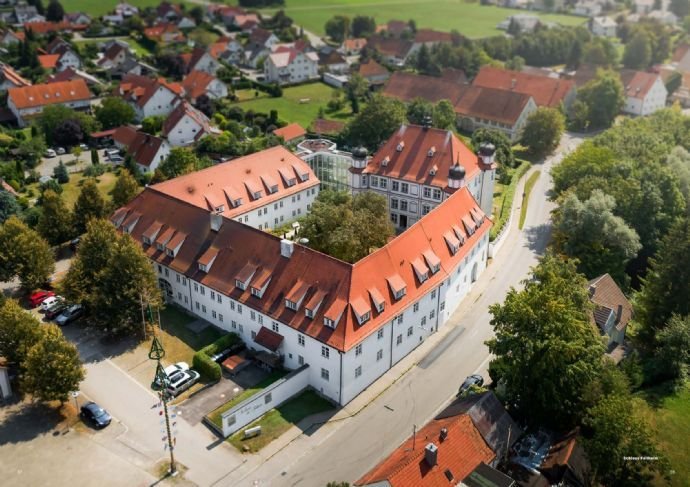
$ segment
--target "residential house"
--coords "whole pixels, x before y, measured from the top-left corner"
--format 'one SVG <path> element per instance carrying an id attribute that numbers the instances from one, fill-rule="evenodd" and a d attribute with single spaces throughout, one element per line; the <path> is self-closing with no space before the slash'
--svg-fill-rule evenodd
<path id="1" fill-rule="evenodd" d="M 260 28 L 255 28 L 250 34 L 248 41 L 244 48 L 244 63 L 253 68 L 256 69 L 260 62 L 267 58 L 272 51 L 279 43 L 278 37 L 270 31 Z"/>
<path id="2" fill-rule="evenodd" d="M 593 0 L 586 0 L 584 1 L 578 1 L 575 5 L 573 10 L 573 14 L 576 15 L 588 17 L 596 17 L 601 15 L 602 11 L 602 7 L 601 3 Z"/>
<path id="3" fill-rule="evenodd" d="M 449 68 L 443 68 L 441 72 L 441 79 L 452 82 L 458 84 L 468 84 L 468 79 L 465 72 L 461 69 Z"/>
<path id="4" fill-rule="evenodd" d="M 605 37 L 614 38 L 617 36 L 617 23 L 610 17 L 603 16 L 601 17 L 595 17 L 590 20 L 590 29 L 592 33 L 597 36 L 601 36 Z"/>
<path id="5" fill-rule="evenodd" d="M 205 136 L 210 134 L 212 130 L 209 119 L 200 111 L 187 102 L 183 101 L 177 105 L 175 109 L 169 114 L 162 127 L 162 135 L 166 137 L 171 146 L 175 147 L 191 145 Z"/>
<path id="6" fill-rule="evenodd" d="M 437 77 L 419 75 L 399 71 L 393 73 L 383 89 L 382 94 L 389 97 L 396 98 L 405 102 L 410 102 L 418 98 L 423 99 L 431 103 L 436 103 L 444 99 L 449 101 L 454 105 L 459 101 L 466 86 Z"/>
<path id="7" fill-rule="evenodd" d="M 518 141 L 526 124 L 528 117 L 537 110 L 537 105 L 531 95 L 509 90 L 479 87 L 474 85 L 467 87 L 460 100 L 455 106 L 455 110 L 458 117 L 458 126 L 467 131 L 473 131 L 479 128 L 489 128 L 501 131 L 513 142 Z"/>
<path id="8" fill-rule="evenodd" d="M 593 316 L 593 320 L 602 334 L 607 335 L 609 339 L 609 345 L 613 344 L 617 345 L 624 344 L 626 328 L 633 315 L 633 309 L 631 304 L 617 284 L 609 274 L 605 274 L 588 282 L 588 291 L 590 300 L 595 306 Z"/>
<path id="9" fill-rule="evenodd" d="M 114 9 L 114 13 L 123 17 L 126 18 L 139 14 L 139 9 L 135 6 L 125 2 L 121 2 L 116 5 Z"/>
<path id="10" fill-rule="evenodd" d="M 34 22 L 42 22 L 46 20 L 44 16 L 39 14 L 35 6 L 26 4 L 22 2 L 16 5 L 13 10 L 14 14 L 14 24 L 22 24 Z"/>
<path id="11" fill-rule="evenodd" d="M 259 15 L 252 13 L 247 14 L 238 14 L 234 16 L 232 21 L 231 26 L 244 32 L 250 32 L 255 29 L 258 28 L 261 21 Z"/>
<path id="12" fill-rule="evenodd" d="M 11 88 L 18 88 L 27 86 L 31 86 L 31 82 L 20 75 L 14 70 L 11 66 L 4 63 L 0 62 L 0 91 L 5 91 Z"/>
<path id="13" fill-rule="evenodd" d="M 56 83 L 47 83 L 8 89 L 7 106 L 15 116 L 19 127 L 27 126 L 29 120 L 40 114 L 45 106 L 62 105 L 77 110 L 89 109 L 92 95 L 86 83 L 81 79 Z"/>
<path id="14" fill-rule="evenodd" d="M 393 225 L 399 230 L 405 230 L 427 215 L 461 188 L 467 188 L 484 213 L 490 216 L 492 208 L 495 169 L 492 153 L 482 158 L 468 147 L 451 131 L 416 125 L 402 125 L 377 152 L 370 160 L 360 162 L 356 157 L 354 167 L 351 171 L 353 192 L 374 191 L 386 197 Z"/>
<path id="15" fill-rule="evenodd" d="M 537 75 L 487 66 L 483 66 L 471 84 L 476 87 L 506 90 L 526 94 L 532 97 L 537 105 L 553 108 L 559 108 L 562 104 L 567 110 L 575 100 L 576 88 L 573 81 Z"/>
<path id="16" fill-rule="evenodd" d="M 659 74 L 632 70 L 620 70 L 621 80 L 625 89 L 625 103 L 622 110 L 626 114 L 641 116 L 648 115 L 656 111 L 665 107 L 668 92 Z"/>
<path id="17" fill-rule="evenodd" d="M 25 31 L 31 30 L 36 36 L 40 36 L 47 35 L 54 32 L 70 33 L 84 31 L 89 27 L 83 24 L 72 24 L 66 21 L 57 22 L 41 21 L 37 21 L 35 22 L 25 23 L 23 26 Z"/>
<path id="18" fill-rule="evenodd" d="M 137 120 L 140 121 L 147 117 L 157 115 L 165 116 L 169 115 L 180 102 L 180 97 L 183 93 L 182 87 L 173 83 L 169 83 L 163 78 L 156 79 L 143 76 L 128 74 L 123 77 L 121 82 L 114 92 L 115 96 L 119 96 L 132 105 L 137 115 Z"/>
<path id="19" fill-rule="evenodd" d="M 393 37 L 400 37 L 404 34 L 411 33 L 411 28 L 409 23 L 401 20 L 389 20 L 386 24 L 377 26 L 377 33 L 384 32 Z"/>
<path id="20" fill-rule="evenodd" d="M 452 41 L 452 36 L 450 33 L 437 31 L 430 29 L 418 29 L 415 33 L 413 42 L 411 47 L 407 54 L 408 57 L 414 55 L 418 52 L 423 44 L 428 50 L 439 44 L 445 43 L 449 45 Z"/>
<path id="21" fill-rule="evenodd" d="M 170 153 L 170 146 L 166 140 L 146 133 L 137 131 L 135 128 L 127 126 L 117 127 L 112 137 L 115 146 L 122 150 L 129 155 L 143 173 L 153 173 L 161 163 L 165 161 Z"/>
<path id="22" fill-rule="evenodd" d="M 194 20 L 189 17 L 182 17 L 177 23 L 178 28 L 183 30 L 188 29 L 192 29 L 196 27 L 196 24 Z"/>
<path id="23" fill-rule="evenodd" d="M 549 24 L 548 22 L 544 22 L 539 16 L 531 14 L 516 14 L 508 17 L 504 20 L 497 24 L 496 28 L 500 30 L 511 31 L 516 30 L 520 32 L 532 32 L 537 28 Z"/>
<path id="24" fill-rule="evenodd" d="M 40 64 L 46 69 L 54 70 L 59 72 L 68 69 L 79 70 L 82 66 L 82 62 L 80 58 L 68 43 L 60 38 L 56 38 L 46 46 L 46 54 L 38 56 Z"/>
<path id="25" fill-rule="evenodd" d="M 214 50 L 212 45 L 206 49 L 200 47 L 192 49 L 192 52 L 180 55 L 180 57 L 183 61 L 187 72 L 198 71 L 202 71 L 214 76 L 222 64 L 218 60 L 219 54 L 224 48 L 225 44 L 221 42 Z"/>
<path id="26" fill-rule="evenodd" d="M 104 49 L 96 63 L 100 68 L 107 70 L 111 70 L 120 66 L 126 61 L 134 56 L 130 49 L 128 44 L 125 41 L 116 40 L 110 41 L 104 45 Z"/>
<path id="27" fill-rule="evenodd" d="M 307 364 L 308 384 L 339 405 L 347 404 L 445 324 L 486 266 L 490 223 L 466 187 L 458 190 L 405 232 L 352 265 L 306 247 L 259 230 L 284 224 L 306 212 L 316 197 L 319 184 L 309 166 L 283 147 L 279 146 L 149 187 L 110 218 L 119 231 L 129 233 L 152 261 L 167 302 L 175 304 L 223 329 L 237 333 L 263 360 L 293 370 Z M 472 445 L 484 441 L 480 433 L 472 433 Z M 487 445 L 481 449 L 490 460 L 495 455 Z"/>
<path id="28" fill-rule="evenodd" d="M 20 31 L 15 31 L 8 29 L 3 31 L 0 35 L 0 45 L 7 46 L 17 43 L 23 42 L 25 38 L 24 32 Z"/>
<path id="29" fill-rule="evenodd" d="M 352 56 L 359 55 L 364 48 L 367 44 L 367 38 L 349 38 L 344 40 L 339 49 L 339 52 L 347 56 Z"/>
<path id="30" fill-rule="evenodd" d="M 156 8 L 156 13 L 158 21 L 162 23 L 174 23 L 181 19 L 183 15 L 180 5 L 172 3 L 167 1 L 162 1 Z"/>
<path id="31" fill-rule="evenodd" d="M 367 47 L 377 51 L 382 57 L 383 61 L 387 64 L 397 67 L 403 67 L 406 61 L 413 44 L 411 40 L 405 40 L 397 38 L 385 37 L 376 35 L 369 38 Z"/>
<path id="32" fill-rule="evenodd" d="M 72 24 L 90 25 L 92 21 L 91 17 L 87 14 L 83 12 L 72 12 L 70 13 L 65 13 L 63 20 Z"/>
<path id="33" fill-rule="evenodd" d="M 205 95 L 214 100 L 224 98 L 228 96 L 228 90 L 226 85 L 214 76 L 202 71 L 192 71 L 183 79 L 182 84 L 186 96 L 194 105 L 200 96 Z"/>
<path id="34" fill-rule="evenodd" d="M 151 27 L 145 28 L 143 31 L 143 36 L 153 42 L 165 44 L 186 42 L 186 37 L 182 31 L 174 24 L 170 23 L 162 23 Z"/>
<path id="35" fill-rule="evenodd" d="M 300 142 L 305 139 L 306 134 L 306 130 L 302 126 L 297 123 L 292 123 L 283 127 L 275 129 L 273 132 L 274 136 L 282 137 L 285 143 L 290 144 L 295 144 Z"/>
<path id="36" fill-rule="evenodd" d="M 275 49 L 266 59 L 264 63 L 264 73 L 266 81 L 270 83 L 277 83 L 281 85 L 298 83 L 319 78 L 318 67 L 319 56 L 314 52 L 309 52 L 296 46 L 287 47 L 279 45 Z"/>
<path id="37" fill-rule="evenodd" d="M 382 66 L 373 59 L 371 59 L 366 62 L 360 64 L 358 71 L 361 76 L 366 79 L 371 87 L 379 87 L 385 84 L 390 77 L 390 72 L 386 68 Z"/>
<path id="38" fill-rule="evenodd" d="M 647 18 L 650 19 L 655 20 L 665 25 L 674 26 L 678 23 L 679 19 L 673 12 L 670 11 L 654 10 L 647 14 Z"/>
<path id="39" fill-rule="evenodd" d="M 329 46 L 325 46 L 318 51 L 318 66 L 329 73 L 342 74 L 349 72 L 349 65 L 344 56 L 335 49 Z"/>

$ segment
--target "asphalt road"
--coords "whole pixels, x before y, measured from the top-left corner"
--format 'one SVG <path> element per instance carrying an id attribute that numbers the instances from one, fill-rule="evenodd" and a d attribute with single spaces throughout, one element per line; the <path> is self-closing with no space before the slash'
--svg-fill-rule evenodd
<path id="1" fill-rule="evenodd" d="M 323 441 L 300 452 L 286 452 L 270 459 L 245 478 L 218 485 L 322 486 L 331 481 L 354 481 L 376 464 L 412 433 L 414 425 L 424 425 L 453 398 L 459 385 L 467 375 L 478 372 L 488 377 L 486 371 L 491 357 L 484 342 L 492 336 L 488 306 L 502 301 L 511 287 L 519 285 L 544 250 L 550 235 L 550 213 L 554 206 L 548 199 L 551 182 L 548 170 L 567 152 L 581 141 L 564 135 L 558 154 L 537 167 L 542 172 L 532 191 L 528 208 L 528 214 L 522 231 L 518 230 L 516 217 L 502 249 L 482 277 L 485 287 L 480 296 L 463 308 L 459 309 L 446 326 L 455 327 L 448 335 L 402 378 L 359 413 L 323 434 Z"/>

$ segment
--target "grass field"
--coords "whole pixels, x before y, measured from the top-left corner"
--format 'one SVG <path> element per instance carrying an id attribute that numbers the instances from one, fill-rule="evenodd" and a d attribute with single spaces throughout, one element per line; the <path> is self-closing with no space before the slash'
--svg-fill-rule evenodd
<path id="1" fill-rule="evenodd" d="M 540 171 L 537 170 L 531 175 L 525 184 L 525 186 L 522 198 L 521 209 L 519 223 L 519 229 L 523 229 L 524 222 L 526 217 L 530 194 L 533 187 L 540 175 Z"/>
<path id="2" fill-rule="evenodd" d="M 91 15 L 102 15 L 114 9 L 114 8 L 119 2 L 119 0 L 63 0 L 61 3 L 66 13 L 67 12 L 72 12 L 79 11 L 87 13 Z M 157 6 L 160 2 L 160 0 L 137 0 L 131 3 L 140 8 L 151 6 Z M 179 3 L 177 0 L 175 3 Z"/>
<path id="3" fill-rule="evenodd" d="M 72 209 L 81 191 L 81 187 L 85 178 L 81 171 L 76 173 L 70 173 L 70 179 L 68 183 L 62 185 L 63 191 L 61 195 L 64 202 L 67 208 Z M 102 195 L 106 201 L 110 201 L 111 197 L 110 193 L 114 187 L 118 176 L 112 172 L 107 172 L 97 178 L 97 185 Z M 34 183 L 26 187 L 27 191 L 32 190 L 35 196 L 40 194 L 39 183 Z M 89 156 L 87 153 L 82 159 Z"/>
<path id="4" fill-rule="evenodd" d="M 419 28 L 432 28 L 443 31 L 458 30 L 461 34 L 473 38 L 485 37 L 498 34 L 496 25 L 511 15 L 525 11 L 482 5 L 477 1 L 469 2 L 465 0 L 319 0 L 286 0 L 286 13 L 298 24 L 315 33 L 323 35 L 325 22 L 335 15 L 345 15 L 351 17 L 358 15 L 373 16 L 378 24 L 382 24 L 392 19 L 405 20 L 414 19 Z M 530 12 L 538 15 L 546 21 L 556 22 L 565 25 L 580 25 L 586 20 L 581 17 Z"/>
<path id="5" fill-rule="evenodd" d="M 506 185 L 502 184 L 497 180 L 495 186 L 493 202 L 493 212 L 494 224 L 491 229 L 490 234 L 490 240 L 493 241 L 506 224 L 511 213 L 513 199 L 517 185 L 520 179 L 526 172 L 529 168 L 531 164 L 527 161 L 518 159 L 521 165 L 513 169 L 508 169 L 512 177 L 510 184 Z"/>
<path id="6" fill-rule="evenodd" d="M 258 112 L 268 113 L 274 109 L 278 111 L 279 118 L 289 123 L 296 122 L 306 128 L 316 119 L 320 108 L 325 108 L 335 89 L 323 83 L 311 83 L 283 89 L 283 96 L 279 98 L 268 97 L 265 93 L 259 92 L 259 96 L 255 98 L 255 90 L 238 90 L 236 93 L 240 100 L 236 103 L 245 111 L 251 109 Z M 349 103 L 341 111 L 333 113 L 326 113 L 326 118 L 341 121 L 347 121 L 352 115 Z M 308 100 L 302 104 L 299 100 Z"/>

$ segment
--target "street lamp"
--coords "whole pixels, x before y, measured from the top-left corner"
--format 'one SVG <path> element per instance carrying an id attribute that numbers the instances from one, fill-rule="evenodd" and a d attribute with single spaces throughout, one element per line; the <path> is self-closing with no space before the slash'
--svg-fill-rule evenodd
<path id="1" fill-rule="evenodd" d="M 161 363 L 161 359 L 165 356 L 165 351 L 157 336 L 154 336 L 149 354 L 149 359 L 157 361 L 155 377 L 151 387 L 158 392 L 160 398 L 163 405 L 163 412 L 165 417 L 167 446 L 170 453 L 170 467 L 169 472 L 171 476 L 177 476 L 177 471 L 174 456 L 174 444 L 170 426 L 170 422 L 167 404 L 170 398 L 170 396 L 167 390 L 170 382 Z"/>

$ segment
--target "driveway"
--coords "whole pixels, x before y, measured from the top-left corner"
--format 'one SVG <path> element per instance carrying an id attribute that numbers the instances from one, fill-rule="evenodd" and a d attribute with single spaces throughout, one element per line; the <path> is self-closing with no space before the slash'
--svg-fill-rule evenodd
<path id="1" fill-rule="evenodd" d="M 39 174 L 41 176 L 52 176 L 54 168 L 58 166 L 60 161 L 67 165 L 67 170 L 71 173 L 82 171 L 86 168 L 91 165 L 91 155 L 90 151 L 84 151 L 80 156 L 78 162 L 74 165 L 68 165 L 67 164 L 76 160 L 76 156 L 73 154 L 65 154 L 50 158 L 42 158 L 41 160 L 35 169 Z M 100 163 L 106 163 L 105 149 L 98 149 Z"/>

